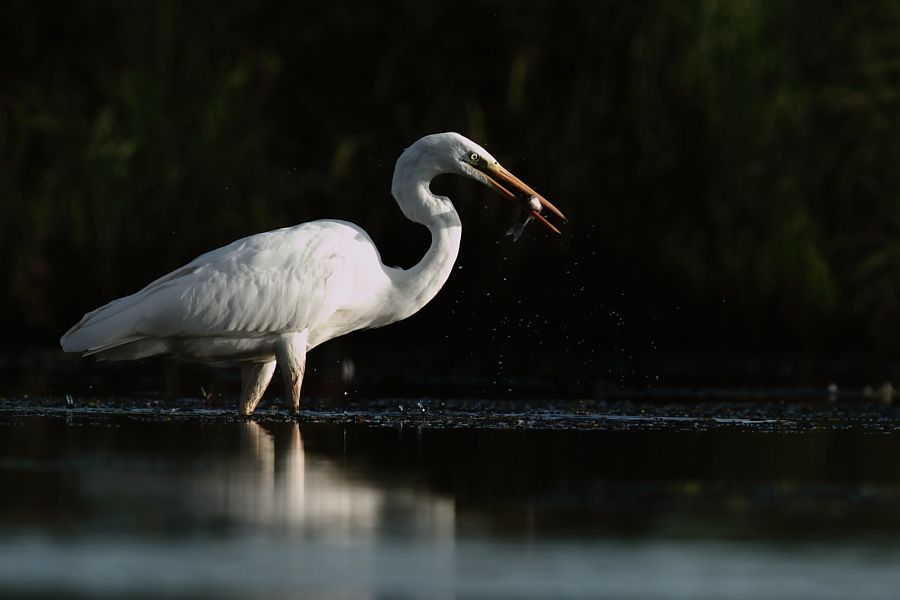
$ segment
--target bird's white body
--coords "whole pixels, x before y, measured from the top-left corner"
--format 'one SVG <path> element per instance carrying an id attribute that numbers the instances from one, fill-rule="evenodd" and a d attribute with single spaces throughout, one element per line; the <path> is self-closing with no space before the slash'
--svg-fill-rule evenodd
<path id="1" fill-rule="evenodd" d="M 384 266 L 373 242 L 361 228 L 344 221 L 320 220 L 247 237 L 205 254 L 133 294 L 111 302 L 85 316 L 60 339 L 64 351 L 98 355 L 107 359 L 134 359 L 167 353 L 213 363 L 240 363 L 243 369 L 242 413 L 252 412 L 269 382 L 277 360 L 284 373 L 293 410 L 297 410 L 307 351 L 326 341 L 359 329 L 384 326 L 412 315 L 430 301 L 448 279 L 459 250 L 461 227 L 457 212 L 448 198 L 432 194 L 427 185 L 440 173 L 457 173 L 500 187 L 461 157 L 479 157 L 479 161 L 500 168 L 484 149 L 459 134 L 447 133 L 423 137 L 401 155 L 394 173 L 392 192 L 406 217 L 429 228 L 433 241 L 423 260 L 409 270 Z"/>
<path id="2" fill-rule="evenodd" d="M 272 359 L 279 336 L 291 332 L 308 331 L 308 349 L 353 330 L 383 326 L 401 319 L 418 310 L 402 296 L 411 272 L 385 266 L 369 236 L 357 226 L 343 221 L 321 220 L 247 237 L 200 256 L 181 268 L 157 280 L 135 294 L 114 301 L 86 315 L 63 339 L 64 349 L 97 353 L 106 358 L 135 359 L 166 352 L 209 362 L 262 361 Z M 426 294 L 422 306 L 434 294 Z M 446 258 L 452 264 L 456 253 Z"/>

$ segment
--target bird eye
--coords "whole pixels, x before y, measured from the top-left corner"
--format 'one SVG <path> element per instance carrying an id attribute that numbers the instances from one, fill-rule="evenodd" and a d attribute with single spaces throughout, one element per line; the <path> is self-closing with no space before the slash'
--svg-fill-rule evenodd
<path id="1" fill-rule="evenodd" d="M 473 152 L 473 153 L 470 154 L 469 157 L 472 162 L 478 162 L 480 157 L 479 156 L 478 154 Z"/>

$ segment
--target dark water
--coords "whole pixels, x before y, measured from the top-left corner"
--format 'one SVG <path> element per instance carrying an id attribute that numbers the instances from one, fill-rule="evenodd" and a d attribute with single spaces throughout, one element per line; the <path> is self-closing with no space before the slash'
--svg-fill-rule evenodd
<path id="1" fill-rule="evenodd" d="M 504 410 L 494 404 L 390 403 L 353 409 L 308 409 L 299 425 L 272 409 L 253 422 L 233 418 L 230 409 L 109 403 L 91 406 L 6 400 L 0 408 L 0 598 L 760 598 L 895 598 L 900 585 L 900 436 L 894 430 L 897 412 L 890 406 L 820 406 L 807 421 L 796 404 L 698 404 L 680 409 L 623 402 L 599 406 L 533 405 Z"/>

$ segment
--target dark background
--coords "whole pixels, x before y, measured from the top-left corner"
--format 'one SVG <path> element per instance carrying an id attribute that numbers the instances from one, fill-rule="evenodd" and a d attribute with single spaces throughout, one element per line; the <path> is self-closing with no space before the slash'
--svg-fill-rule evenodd
<path id="1" fill-rule="evenodd" d="M 825 384 L 833 380 L 876 383 L 900 373 L 900 2 L 884 0 L 860 2 L 618 1 L 298 3 L 284 2 L 6 2 L 0 26 L 0 338 L 7 350 L 48 347 L 87 310 L 129 293 L 207 250 L 252 233 L 324 217 L 352 220 L 370 231 L 387 263 L 412 266 L 428 246 L 427 230 L 404 221 L 389 193 L 393 163 L 403 148 L 422 135 L 453 129 L 485 145 L 501 162 L 562 209 L 571 220 L 558 237 L 531 225 L 517 244 L 504 235 L 514 216 L 506 202 L 473 182 L 448 177 L 434 186 L 453 198 L 465 224 L 458 269 L 434 302 L 408 321 L 332 342 L 310 356 L 324 370 L 351 357 L 364 380 L 411 368 L 427 383 L 449 373 L 474 374 L 484 394 L 515 393 L 543 377 L 556 389 L 581 393 L 618 386 L 701 384 Z"/>

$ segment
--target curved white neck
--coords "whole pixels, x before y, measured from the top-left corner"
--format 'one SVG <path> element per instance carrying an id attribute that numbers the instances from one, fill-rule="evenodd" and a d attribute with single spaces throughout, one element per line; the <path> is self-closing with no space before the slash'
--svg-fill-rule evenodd
<path id="1" fill-rule="evenodd" d="M 448 279 L 459 252 L 461 237 L 461 222 L 458 214 L 449 199 L 433 195 L 429 188 L 430 178 L 404 190 L 394 190 L 395 197 L 402 207 L 414 204 L 423 209 L 415 211 L 414 217 L 404 210 L 411 219 L 428 227 L 432 237 L 429 249 L 419 263 L 407 270 L 398 270 L 394 272 L 394 305 L 397 309 L 396 320 L 401 320 L 417 312 L 435 296 Z M 406 194 L 415 195 L 415 198 L 406 197 Z"/>

